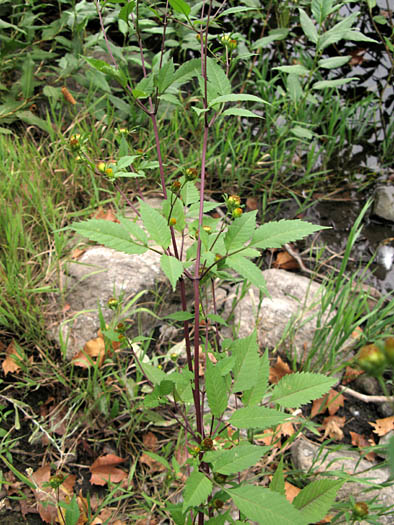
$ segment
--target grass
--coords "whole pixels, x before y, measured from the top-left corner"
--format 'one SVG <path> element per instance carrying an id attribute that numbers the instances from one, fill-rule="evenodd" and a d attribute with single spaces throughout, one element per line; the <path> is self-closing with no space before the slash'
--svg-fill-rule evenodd
<path id="1" fill-rule="evenodd" d="M 124 196 L 157 191 L 159 180 L 155 172 L 149 172 L 146 180 L 121 183 L 121 193 L 96 171 L 88 168 L 69 147 L 69 138 L 79 133 L 93 166 L 117 158 L 120 147 L 130 151 L 141 150 L 144 160 L 156 160 L 150 125 L 128 100 L 104 92 L 83 74 L 75 73 L 72 79 L 81 87 L 76 106 L 68 106 L 55 91 L 47 99 L 44 117 L 52 130 L 45 136 L 35 125 L 21 131 L 16 121 L 1 123 L 10 126 L 13 135 L 0 133 L 0 192 L 2 203 L 0 210 L 0 341 L 3 351 L 13 342 L 20 371 L 0 379 L 0 457 L 3 461 L 0 484 L 8 488 L 11 482 L 3 476 L 10 468 L 23 487 L 26 483 L 25 467 L 38 468 L 33 453 L 83 478 L 85 494 L 92 490 L 88 483 L 88 467 L 94 458 L 108 451 L 132 458 L 127 484 L 108 486 L 99 493 L 99 504 L 87 500 L 87 513 L 91 521 L 110 506 L 113 518 L 126 515 L 132 524 L 151 515 L 163 517 L 162 503 L 181 487 L 185 473 L 180 468 L 181 458 L 175 451 L 183 451 L 188 444 L 174 419 L 152 406 L 152 410 L 141 409 L 141 400 L 146 394 L 138 367 L 131 363 L 128 351 L 110 353 L 103 365 L 94 364 L 87 370 L 79 369 L 65 359 L 64 348 L 56 346 L 49 338 L 47 327 L 60 314 L 53 297 L 61 294 L 60 277 L 63 263 L 70 255 L 72 244 L 66 226 L 77 218 L 90 216 L 110 203 L 115 209 L 124 207 Z M 273 71 L 263 49 L 253 69 L 253 80 L 233 70 L 233 83 L 269 102 L 264 108 L 264 118 L 246 122 L 241 118 L 219 122 L 213 127 L 207 155 L 208 190 L 217 200 L 224 193 L 258 198 L 262 220 L 267 216 L 280 217 L 282 205 L 295 200 L 298 215 L 315 203 L 317 193 L 328 193 L 346 185 L 363 194 L 375 183 L 375 173 L 367 169 L 363 179 L 358 178 L 359 170 L 343 172 L 352 160 L 351 146 L 365 144 L 377 132 L 376 109 L 381 102 L 374 93 L 353 101 L 336 90 L 325 90 L 320 97 L 293 101 L 286 94 L 286 76 Z M 350 252 L 360 230 L 365 207 L 351 231 L 340 269 L 326 277 L 321 313 L 311 352 L 303 367 L 330 374 L 347 365 L 338 351 L 358 326 L 363 325 L 363 341 L 379 340 L 389 335 L 393 325 L 394 305 L 382 297 L 371 310 L 367 305 L 367 294 L 353 294 L 364 282 L 363 272 L 348 271 Z M 160 131 L 168 179 L 179 177 L 186 168 L 201 168 L 201 122 L 192 110 L 194 93 L 190 90 L 180 94 L 182 105 L 161 116 Z M 163 471 L 156 459 L 152 469 L 142 465 L 138 459 L 146 445 L 143 437 L 153 429 L 158 437 L 157 449 L 172 468 Z M 171 347 L 164 349 L 163 355 L 151 357 L 154 334 L 145 334 L 138 342 L 141 354 L 166 367 L 177 366 L 171 359 Z M 391 163 L 394 126 L 392 118 L 386 127 L 380 153 L 382 167 L 389 168 Z M 322 247 L 311 251 L 312 264 L 320 274 L 325 255 Z M 286 25 L 293 15 L 290 7 L 279 12 L 279 2 L 274 2 L 282 25 Z M 84 450 L 83 464 L 75 464 L 73 454 L 79 446 Z M 22 500 L 27 498 L 20 486 L 14 498 Z M 26 456 L 17 451 L 20 442 L 25 449 Z M 298 484 L 302 485 L 304 476 L 298 472 Z M 63 426 L 60 434 L 53 430 L 56 425 Z M 126 137 L 119 130 L 124 127 L 129 131 Z M 330 322 L 325 321 L 326 314 L 333 314 Z M 291 340 L 293 327 L 289 325 L 288 335 Z M 265 464 L 264 474 L 272 473 Z"/>
<path id="2" fill-rule="evenodd" d="M 140 409 L 141 394 L 140 385 L 141 377 L 135 365 L 131 367 L 128 353 L 115 353 L 107 359 L 102 367 L 95 365 L 84 373 L 63 359 L 61 349 L 55 348 L 48 338 L 46 326 L 53 313 L 52 295 L 59 292 L 58 283 L 62 262 L 70 253 L 69 233 L 63 228 L 76 218 L 90 215 L 100 207 L 109 203 L 122 207 L 122 198 L 103 178 L 91 175 L 69 150 L 66 134 L 51 144 L 45 142 L 33 143 L 28 136 L 15 139 L 0 135 L 0 148 L 4 173 L 0 188 L 5 204 L 0 212 L 1 264 L 2 275 L 0 303 L 1 337 L 6 345 L 14 338 L 19 349 L 20 372 L 13 377 L 7 376 L 2 383 L 1 403 L 5 407 L 14 406 L 13 412 L 3 408 L 4 433 L 0 452 L 13 464 L 14 474 L 24 484 L 23 470 L 18 464 L 14 450 L 18 441 L 26 442 L 27 450 L 47 436 L 47 444 L 39 448 L 65 466 L 81 441 L 97 456 L 109 444 L 122 457 L 139 457 L 143 436 L 155 425 L 164 425 L 167 418 L 152 410 Z M 327 293 L 323 297 L 323 317 L 326 311 L 338 312 L 329 323 L 316 333 L 312 353 L 304 366 L 307 370 L 316 355 L 323 365 L 320 370 L 328 374 L 338 367 L 338 349 L 358 325 L 364 323 L 365 340 L 383 337 L 392 328 L 393 306 L 382 299 L 372 311 L 365 312 L 366 298 L 363 294 L 351 299 L 352 289 L 364 280 L 356 273 L 344 284 L 347 261 L 359 230 L 365 207 L 351 232 L 341 268 L 325 282 Z M 163 474 L 156 463 L 152 473 L 134 459 L 130 473 L 129 488 L 110 487 L 102 493 L 99 505 L 88 512 L 92 519 L 105 509 L 117 507 L 119 515 L 127 514 L 132 521 L 147 516 L 153 507 L 156 516 L 163 515 L 160 506 L 180 484 L 176 472 L 180 466 L 173 462 L 174 473 Z M 234 142 L 225 140 L 218 134 L 209 156 L 211 172 L 220 172 L 225 179 L 212 182 L 235 190 L 244 184 L 247 196 L 250 188 L 243 178 L 259 161 L 259 143 L 251 141 L 250 129 L 238 143 L 238 125 L 228 128 L 227 136 L 235 137 Z M 115 128 L 96 126 L 88 133 L 87 121 L 69 128 L 87 138 L 86 148 L 95 161 L 113 158 L 119 143 L 119 135 Z M 168 143 L 169 168 L 175 176 L 183 166 L 198 166 L 198 153 L 191 144 L 180 149 L 184 155 L 176 162 L 173 156 L 177 146 L 183 142 L 179 136 L 178 144 Z M 171 428 L 161 432 L 160 445 L 168 462 L 174 454 L 174 435 Z M 264 179 L 275 195 L 282 173 L 278 170 L 273 180 Z M 60 436 L 52 431 L 54 420 L 64 422 L 65 426 Z M 144 139 L 129 136 L 128 141 L 141 146 Z M 149 339 L 140 343 L 144 353 L 149 352 Z M 319 248 L 319 255 L 313 255 L 317 266 L 323 253 Z M 265 200 L 266 207 L 275 206 L 275 200 Z M 183 447 L 182 433 L 178 435 L 178 446 Z M 175 132 L 181 135 L 176 123 L 171 122 Z M 236 158 L 242 167 L 239 172 L 234 164 Z M 22 419 L 29 421 L 29 425 L 18 423 Z M 41 408 L 41 415 L 36 411 L 38 406 L 50 408 Z M 122 188 L 127 192 L 131 186 Z"/>

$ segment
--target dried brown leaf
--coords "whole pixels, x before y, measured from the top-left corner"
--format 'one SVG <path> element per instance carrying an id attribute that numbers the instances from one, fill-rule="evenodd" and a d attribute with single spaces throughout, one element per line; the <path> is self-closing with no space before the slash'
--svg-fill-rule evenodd
<path id="1" fill-rule="evenodd" d="M 100 206 L 95 214 L 93 214 L 93 218 L 98 219 L 105 220 L 118 223 L 120 222 L 117 218 L 112 208 L 106 209 L 105 209 Z"/>
<path id="2" fill-rule="evenodd" d="M 335 440 L 340 441 L 343 439 L 344 435 L 342 429 L 346 421 L 346 417 L 332 416 L 328 416 L 323 420 L 322 427 L 325 431 L 322 439 L 326 439 L 328 437 Z"/>
<path id="3" fill-rule="evenodd" d="M 158 450 L 158 440 L 157 436 L 153 433 L 151 432 L 147 432 L 149 433 L 144 434 L 143 439 L 144 448 L 150 451 L 155 452 Z"/>
<path id="4" fill-rule="evenodd" d="M 277 255 L 273 265 L 276 268 L 288 270 L 297 269 L 299 268 L 299 265 L 297 261 L 286 251 L 280 251 Z"/>
<path id="5" fill-rule="evenodd" d="M 370 447 L 376 444 L 374 442 L 372 439 L 367 439 L 366 437 L 355 432 L 350 431 L 351 441 L 352 445 L 357 447 L 361 450 L 366 447 Z M 366 459 L 371 462 L 375 460 L 376 456 L 374 452 L 370 452 L 364 455 L 365 459 Z"/>
<path id="6" fill-rule="evenodd" d="M 76 248 L 72 250 L 71 255 L 71 259 L 75 260 L 79 258 L 79 257 L 85 253 L 86 249 L 85 249 Z"/>
<path id="7" fill-rule="evenodd" d="M 331 416 L 335 414 L 339 409 L 339 408 L 344 406 L 345 399 L 343 395 L 338 393 L 333 389 L 331 389 L 328 394 L 314 401 L 312 406 L 311 413 L 311 418 L 315 417 L 317 414 L 324 413 L 327 409 Z"/>
<path id="8" fill-rule="evenodd" d="M 257 198 L 253 197 L 248 197 L 246 200 L 246 206 L 248 211 L 253 211 L 258 209 L 258 202 Z"/>
<path id="9" fill-rule="evenodd" d="M 49 482 L 51 476 L 50 465 L 45 465 L 32 474 L 32 479 L 37 486 L 37 488 L 34 492 L 37 504 L 37 509 L 42 520 L 46 523 L 53 523 L 57 518 L 58 512 L 56 502 L 56 495 L 54 489 L 43 485 Z"/>
<path id="10" fill-rule="evenodd" d="M 359 376 L 363 374 L 365 372 L 362 370 L 358 370 L 347 366 L 345 370 L 345 372 L 344 376 L 342 380 L 342 384 L 345 385 L 353 381 Z"/>
<path id="11" fill-rule="evenodd" d="M 293 373 L 288 364 L 283 361 L 280 357 L 278 357 L 275 364 L 269 368 L 269 380 L 271 384 L 275 384 L 279 382 L 280 379 L 286 375 Z"/>
<path id="12" fill-rule="evenodd" d="M 127 473 L 115 466 L 124 462 L 125 460 L 113 454 L 108 454 L 97 458 L 90 468 L 91 474 L 90 483 L 94 485 L 99 485 L 103 486 L 109 482 L 116 483 L 121 481 L 127 478 Z"/>
<path id="13" fill-rule="evenodd" d="M 301 489 L 297 487 L 286 481 L 285 482 L 285 495 L 287 500 L 291 503 L 292 503 L 294 499 L 298 494 L 301 490 Z"/>
<path id="14" fill-rule="evenodd" d="M 149 469 L 152 472 L 162 472 L 166 470 L 166 468 L 163 464 L 149 456 L 148 454 L 144 453 L 142 453 L 139 459 L 140 464 L 145 464 Z"/>
<path id="15" fill-rule="evenodd" d="M 20 360 L 20 356 L 17 350 L 15 341 L 12 341 L 8 346 L 6 350 L 6 357 L 2 364 L 3 371 L 5 376 L 9 373 L 20 373 L 20 367 L 17 361 Z"/>
<path id="16" fill-rule="evenodd" d="M 394 416 L 390 416 L 382 419 L 377 419 L 376 422 L 369 422 L 370 425 L 374 427 L 374 428 L 373 432 L 377 434 L 377 435 L 381 437 L 385 435 L 391 431 L 394 431 Z"/>

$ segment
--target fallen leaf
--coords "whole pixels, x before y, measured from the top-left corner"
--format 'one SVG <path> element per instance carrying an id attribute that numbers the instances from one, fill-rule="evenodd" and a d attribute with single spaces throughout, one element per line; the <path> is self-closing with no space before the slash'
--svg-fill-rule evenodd
<path id="1" fill-rule="evenodd" d="M 93 218 L 98 219 L 105 220 L 118 223 L 120 222 L 117 218 L 112 208 L 110 208 L 106 210 L 100 206 L 95 214 L 93 214 Z"/>
<path id="2" fill-rule="evenodd" d="M 365 54 L 366 50 L 367 49 L 361 48 L 357 48 L 354 50 L 349 52 L 352 57 L 349 63 L 350 66 L 354 66 L 359 65 L 363 63 L 364 59 L 363 55 Z"/>
<path id="3" fill-rule="evenodd" d="M 374 442 L 372 439 L 367 439 L 366 437 L 355 432 L 350 431 L 351 441 L 352 445 L 357 447 L 361 450 L 366 447 L 370 447 L 376 444 Z M 370 452 L 364 455 L 363 456 L 369 461 L 374 461 L 376 456 L 374 452 Z"/>
<path id="4" fill-rule="evenodd" d="M 5 377 L 9 372 L 14 373 L 20 373 L 20 367 L 18 362 L 21 358 L 17 350 L 15 341 L 12 341 L 8 346 L 6 350 L 6 357 L 2 364 Z"/>
<path id="5" fill-rule="evenodd" d="M 158 450 L 158 440 L 156 436 L 156 435 L 151 432 L 147 432 L 149 433 L 144 434 L 143 439 L 144 448 L 150 451 L 155 452 Z"/>
<path id="6" fill-rule="evenodd" d="M 75 260 L 79 258 L 79 257 L 85 253 L 86 249 L 85 249 L 76 248 L 72 250 L 71 255 L 71 259 Z"/>
<path id="7" fill-rule="evenodd" d="M 139 463 L 147 465 L 151 472 L 162 472 L 166 470 L 166 468 L 164 465 L 147 454 L 146 453 L 142 453 L 139 459 Z"/>
<path id="8" fill-rule="evenodd" d="M 344 376 L 342 380 L 342 384 L 345 385 L 353 381 L 359 376 L 365 373 L 363 372 L 365 371 L 356 369 L 347 366 L 345 370 L 345 372 Z"/>
<path id="9" fill-rule="evenodd" d="M 374 428 L 373 432 L 377 434 L 377 435 L 381 437 L 385 435 L 391 431 L 394 431 L 394 416 L 392 416 L 385 418 L 381 419 L 377 419 L 376 422 L 369 422 L 370 425 L 374 427 Z"/>
<path id="10" fill-rule="evenodd" d="M 127 478 L 127 473 L 120 469 L 115 467 L 126 460 L 112 454 L 108 454 L 97 458 L 90 468 L 91 476 L 90 483 L 94 485 L 99 485 L 103 486 L 109 482 L 116 483 L 121 481 Z"/>
<path id="11" fill-rule="evenodd" d="M 323 420 L 322 427 L 325 431 L 322 440 L 328 437 L 337 441 L 341 441 L 344 436 L 342 429 L 346 421 L 346 417 L 334 416 L 336 415 L 327 417 Z"/>
<path id="12" fill-rule="evenodd" d="M 311 418 L 315 417 L 318 414 L 324 413 L 327 409 L 331 416 L 335 414 L 339 409 L 339 408 L 344 406 L 345 399 L 343 395 L 338 393 L 333 389 L 331 389 L 328 394 L 314 401 L 312 406 L 311 413 Z"/>
<path id="13" fill-rule="evenodd" d="M 293 373 L 288 364 L 283 361 L 280 357 L 278 357 L 276 363 L 272 366 L 270 367 L 269 372 L 269 380 L 271 384 L 277 384 L 282 377 L 289 374 Z"/>
<path id="14" fill-rule="evenodd" d="M 297 261 L 286 251 L 280 251 L 277 255 L 273 265 L 275 268 L 287 270 L 296 269 L 300 268 L 299 267 L 299 265 Z"/>
<path id="15" fill-rule="evenodd" d="M 144 518 L 137 520 L 138 521 L 134 524 L 137 525 L 158 525 L 159 521 L 157 518 L 145 518 L 144 516 Z"/>
<path id="16" fill-rule="evenodd" d="M 105 356 L 106 350 L 104 341 L 103 337 L 99 337 L 89 340 L 84 346 L 83 350 L 73 357 L 72 361 L 74 365 L 84 368 L 89 368 L 92 366 L 92 362 L 101 366 Z"/>
<path id="17" fill-rule="evenodd" d="M 258 200 L 254 197 L 248 197 L 246 200 L 246 206 L 248 211 L 253 211 L 258 209 Z"/>
<path id="18" fill-rule="evenodd" d="M 287 500 L 291 503 L 292 503 L 294 499 L 298 494 L 301 490 L 301 489 L 297 487 L 286 481 L 285 482 L 285 495 Z"/>
<path id="19" fill-rule="evenodd" d="M 45 465 L 32 474 L 32 479 L 38 488 L 33 491 L 36 499 L 38 512 L 42 520 L 47 523 L 53 523 L 56 519 L 58 514 L 57 507 L 57 503 L 55 491 L 51 487 L 45 486 L 49 481 L 51 476 L 50 469 L 50 465 Z"/>

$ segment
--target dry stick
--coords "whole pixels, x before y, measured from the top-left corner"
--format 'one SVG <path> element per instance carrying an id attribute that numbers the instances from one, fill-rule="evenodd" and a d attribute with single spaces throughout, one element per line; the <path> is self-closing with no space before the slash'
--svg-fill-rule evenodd
<path id="1" fill-rule="evenodd" d="M 358 392 L 345 386 L 339 385 L 338 388 L 343 392 L 350 395 L 355 398 L 367 403 L 375 403 L 394 402 L 394 396 L 386 396 L 370 395 L 366 395 Z"/>

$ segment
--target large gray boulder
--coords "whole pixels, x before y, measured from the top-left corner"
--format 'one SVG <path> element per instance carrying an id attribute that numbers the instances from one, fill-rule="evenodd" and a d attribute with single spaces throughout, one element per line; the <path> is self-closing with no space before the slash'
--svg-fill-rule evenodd
<path id="1" fill-rule="evenodd" d="M 283 270 L 277 269 L 264 270 L 263 273 L 270 296 L 261 297 L 258 289 L 251 286 L 246 295 L 236 305 L 234 309 L 234 326 L 240 338 L 249 336 L 256 327 L 260 347 L 275 348 L 290 353 L 295 352 L 298 361 L 303 361 L 310 349 L 315 333 L 318 328 L 318 319 L 322 326 L 333 314 L 322 314 L 321 309 L 322 296 L 324 292 L 324 287 L 306 277 Z M 227 300 L 225 308 L 228 314 L 232 309 L 236 296 L 234 292 Z M 291 322 L 292 330 L 286 335 L 287 328 Z"/>
<path id="2" fill-rule="evenodd" d="M 114 312 L 108 308 L 108 300 L 113 297 L 122 299 L 122 304 L 126 305 L 131 300 L 140 292 L 146 292 L 129 311 L 124 311 L 124 317 L 130 317 L 136 321 L 138 316 L 133 316 L 133 311 L 138 305 L 154 311 L 156 305 L 160 304 L 161 300 L 170 293 L 164 274 L 160 271 L 160 255 L 152 250 L 140 255 L 127 255 L 102 246 L 90 247 L 78 260 L 68 262 L 65 266 L 63 278 L 65 287 L 65 301 L 68 306 L 67 319 L 60 324 L 58 338 L 63 340 L 66 350 L 67 357 L 71 358 L 83 349 L 84 344 L 91 339 L 97 337 L 97 332 L 100 327 L 99 316 L 99 307 L 107 323 L 113 318 Z M 152 315 L 144 314 L 142 318 L 145 332 L 152 328 L 157 321 Z"/>

